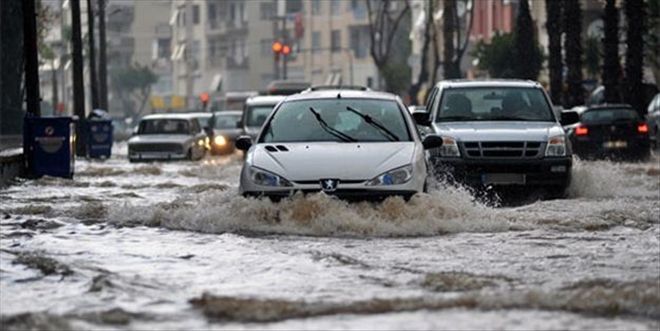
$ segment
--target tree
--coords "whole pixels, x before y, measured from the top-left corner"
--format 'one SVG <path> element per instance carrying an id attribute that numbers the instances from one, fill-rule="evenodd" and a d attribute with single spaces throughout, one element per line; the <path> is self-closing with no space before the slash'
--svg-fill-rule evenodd
<path id="1" fill-rule="evenodd" d="M 393 46 L 393 42 L 398 31 L 401 23 L 405 16 L 409 14 L 410 8 L 408 1 L 378 0 L 366 0 L 370 38 L 370 53 L 375 64 L 381 76 L 385 80 L 386 90 L 392 91 L 391 86 L 396 85 L 396 82 L 391 80 L 394 76 L 385 74 L 386 68 L 389 64 Z M 397 10 L 392 10 L 394 2 L 404 7 Z"/>
<path id="2" fill-rule="evenodd" d="M 643 74 L 644 42 L 643 38 L 645 27 L 645 15 L 644 4 L 642 0 L 626 0 L 624 3 L 624 9 L 626 17 L 627 26 L 626 43 L 625 79 L 626 85 L 625 101 L 630 104 L 636 109 L 638 113 L 643 114 L 646 112 L 646 107 L 645 90 L 643 84 Z"/>
<path id="3" fill-rule="evenodd" d="M 600 43 L 598 38 L 592 37 L 588 37 L 586 40 L 585 45 L 584 60 L 586 68 L 586 71 L 590 79 L 595 79 L 599 75 L 601 67 L 601 54 Z"/>
<path id="4" fill-rule="evenodd" d="M 542 54 L 538 48 L 534 32 L 534 24 L 532 20 L 527 0 L 521 0 L 516 22 L 514 37 L 514 58 L 521 59 L 518 61 L 514 61 L 515 65 L 514 69 L 516 78 L 531 80 L 536 80 L 541 69 L 542 63 Z"/>
<path id="5" fill-rule="evenodd" d="M 565 106 L 570 108 L 575 106 L 584 104 L 584 92 L 582 86 L 583 77 L 582 72 L 582 14 L 581 6 L 579 0 L 566 0 L 564 3 L 564 18 L 563 22 L 565 34 L 564 44 L 565 56 L 565 61 L 567 68 L 567 81 L 568 89 L 565 102 Z"/>
<path id="6" fill-rule="evenodd" d="M 458 4 L 457 0 L 444 0 L 443 21 L 444 57 L 442 62 L 445 79 L 452 79 L 461 78 L 462 74 L 460 68 L 460 64 L 467 48 L 473 23 L 474 6 L 473 1 L 462 1 L 464 7 L 470 10 L 464 15 L 465 19 L 465 27 L 461 28 L 461 18 L 458 12 Z M 460 35 L 463 30 L 467 31 L 463 37 Z"/>
<path id="7" fill-rule="evenodd" d="M 7 135 L 21 134 L 24 113 L 22 110 L 23 101 L 21 93 L 22 79 L 24 65 L 23 58 L 23 10 L 21 1 L 0 1 L 0 51 L 0 134 Z"/>
<path id="8" fill-rule="evenodd" d="M 152 85 L 158 81 L 158 76 L 147 66 L 142 66 L 135 64 L 125 68 L 117 69 L 111 73 L 111 80 L 114 90 L 122 104 L 128 115 L 135 119 L 139 118 L 142 114 L 144 110 L 151 93 Z M 137 108 L 135 105 L 137 102 Z"/>
<path id="9" fill-rule="evenodd" d="M 548 64 L 550 83 L 550 95 L 554 104 L 562 104 L 562 90 L 563 72 L 561 39 L 562 29 L 561 25 L 562 7 L 562 1 L 546 1 L 546 6 L 547 20 L 546 27 L 548 35 L 548 49 L 549 59 Z"/>
<path id="10" fill-rule="evenodd" d="M 620 101 L 619 88 L 619 81 L 621 74 L 619 60 L 619 41 L 618 30 L 619 18 L 618 10 L 616 6 L 616 0 L 607 0 L 604 12 L 604 34 L 603 45 L 604 55 L 602 71 L 602 80 L 604 87 L 604 101 L 608 103 L 615 103 Z"/>
<path id="11" fill-rule="evenodd" d="M 424 2 L 428 6 L 424 9 L 425 15 L 425 19 L 423 40 L 423 44 L 421 52 L 421 67 L 416 83 L 411 85 L 408 93 L 411 98 L 411 104 L 417 104 L 417 96 L 423 84 L 427 83 L 429 78 L 428 61 L 429 50 L 431 42 L 431 38 L 434 37 L 434 25 L 433 23 L 434 1 Z"/>
<path id="12" fill-rule="evenodd" d="M 491 78 L 512 78 L 516 77 L 516 73 L 512 59 L 514 58 L 514 37 L 512 33 L 502 34 L 496 33 L 489 44 L 481 41 L 476 45 L 476 50 L 471 54 L 478 59 L 478 67 L 482 70 L 486 70 Z"/>
<path id="13" fill-rule="evenodd" d="M 645 35 L 645 42 L 647 47 L 645 47 L 645 59 L 647 64 L 651 67 L 656 83 L 660 85 L 660 0 L 649 0 L 646 2 L 647 16 L 647 22 L 648 28 Z"/>

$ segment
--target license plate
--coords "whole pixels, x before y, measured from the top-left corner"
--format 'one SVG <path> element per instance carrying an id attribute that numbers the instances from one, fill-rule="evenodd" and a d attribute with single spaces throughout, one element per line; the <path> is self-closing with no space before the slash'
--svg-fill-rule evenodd
<path id="1" fill-rule="evenodd" d="M 482 174 L 482 184 L 487 185 L 493 184 L 496 185 L 524 185 L 526 181 L 526 178 L 524 174 L 508 173 L 489 173 L 487 174 Z"/>
<path id="2" fill-rule="evenodd" d="M 627 141 L 607 141 L 603 143 L 603 147 L 606 148 L 611 149 L 624 148 L 628 147 Z"/>

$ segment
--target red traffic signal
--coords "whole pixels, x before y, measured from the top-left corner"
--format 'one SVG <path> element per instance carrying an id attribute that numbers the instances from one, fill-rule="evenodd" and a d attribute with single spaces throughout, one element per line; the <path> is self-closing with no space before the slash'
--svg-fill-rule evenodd
<path id="1" fill-rule="evenodd" d="M 289 55 L 291 53 L 291 49 L 289 45 L 283 45 L 282 50 L 282 54 L 287 55 Z"/>
<path id="2" fill-rule="evenodd" d="M 209 100 L 209 94 L 208 92 L 204 92 L 199 95 L 199 98 L 203 105 L 206 106 L 208 104 Z"/>
<path id="3" fill-rule="evenodd" d="M 281 42 L 277 41 L 275 41 L 274 43 L 273 41 L 272 48 L 273 52 L 277 54 L 281 53 L 284 47 L 284 46 Z"/>

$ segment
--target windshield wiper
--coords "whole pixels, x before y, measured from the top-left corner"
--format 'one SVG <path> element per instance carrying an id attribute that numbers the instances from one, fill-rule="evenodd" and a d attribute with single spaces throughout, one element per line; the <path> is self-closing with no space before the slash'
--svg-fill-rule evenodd
<path id="1" fill-rule="evenodd" d="M 393 141 L 400 141 L 399 137 L 380 123 L 375 120 L 370 116 L 365 114 L 350 106 L 347 106 L 346 109 L 358 115 L 367 123 L 378 129 L 388 140 Z"/>
<path id="2" fill-rule="evenodd" d="M 357 139 L 354 138 L 342 132 L 331 127 L 323 120 L 321 116 L 313 107 L 309 107 L 309 110 L 314 114 L 315 118 L 320 125 L 322 129 L 328 133 L 336 137 L 345 142 L 357 142 Z"/>
<path id="3" fill-rule="evenodd" d="M 530 121 L 530 119 L 526 118 L 519 117 L 513 116 L 496 116 L 494 117 L 488 118 L 488 120 L 499 121 Z"/>

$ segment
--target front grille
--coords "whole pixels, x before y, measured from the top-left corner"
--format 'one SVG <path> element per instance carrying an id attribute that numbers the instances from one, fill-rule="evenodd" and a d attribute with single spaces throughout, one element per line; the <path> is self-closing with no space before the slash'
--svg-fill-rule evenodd
<path id="1" fill-rule="evenodd" d="M 150 144 L 137 144 L 129 146 L 129 152 L 132 153 L 157 152 L 178 153 L 182 153 L 182 147 L 180 144 L 164 143 L 152 143 Z"/>
<path id="2" fill-rule="evenodd" d="M 303 180 L 301 181 L 293 181 L 297 184 L 306 185 L 316 184 L 320 184 L 320 180 Z M 341 180 L 340 178 L 339 183 L 340 184 L 359 184 L 365 182 L 365 180 Z"/>
<path id="3" fill-rule="evenodd" d="M 468 158 L 533 158 L 538 157 L 542 148 L 542 142 L 516 141 L 483 141 L 481 142 L 463 142 L 463 149 Z"/>

